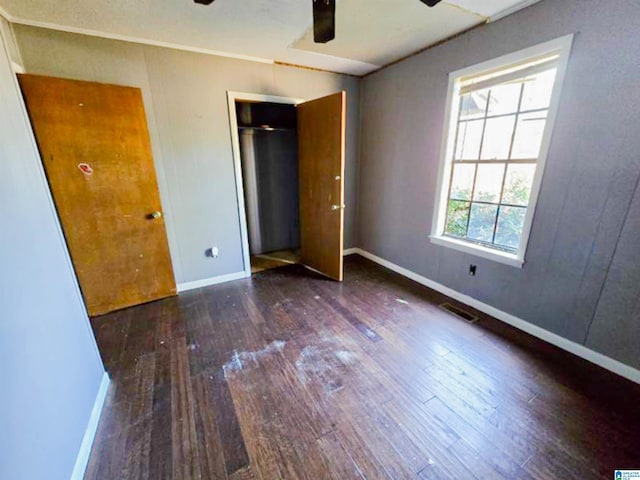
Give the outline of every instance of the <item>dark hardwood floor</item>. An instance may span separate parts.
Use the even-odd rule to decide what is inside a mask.
[[[93,319],[93,329],[112,381],[85,478],[90,479],[360,479],[434,479],[611,479],[615,468],[640,468],[640,387],[479,313],[480,321],[470,324],[437,307],[449,299],[356,256],[346,258],[344,284],[324,280],[298,266],[284,267],[243,280],[194,291]]]

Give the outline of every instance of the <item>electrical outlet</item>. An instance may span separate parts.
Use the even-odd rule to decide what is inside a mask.
[[[476,275],[477,267],[476,265],[470,264],[469,267],[469,274],[470,276],[474,276]]]

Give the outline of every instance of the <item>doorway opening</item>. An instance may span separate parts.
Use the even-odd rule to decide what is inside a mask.
[[[297,114],[295,104],[236,100],[235,105],[240,152],[240,156],[251,269],[252,274],[300,262],[300,230],[298,164]]]
[[[344,171],[345,159],[346,93],[343,91],[312,100],[234,92],[228,92],[229,112],[245,277],[256,271],[296,263],[333,280],[343,281],[344,213]]]

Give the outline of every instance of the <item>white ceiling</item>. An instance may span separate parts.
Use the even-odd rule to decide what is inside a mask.
[[[435,7],[429,8],[418,0],[338,0],[337,8],[336,39],[326,44],[313,44],[311,0],[215,0],[211,6],[197,5],[191,0],[0,0],[0,6],[14,22],[110,37],[185,48],[206,52],[288,63],[358,75],[365,74],[469,28],[513,12],[539,0],[444,0]]]

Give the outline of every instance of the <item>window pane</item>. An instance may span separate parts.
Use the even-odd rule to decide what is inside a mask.
[[[525,86],[521,108],[521,111],[544,108],[548,108],[550,104],[551,96],[556,74],[556,68],[539,74],[532,80],[525,82]]]
[[[496,244],[515,249],[519,247],[526,212],[526,208],[516,207],[503,207],[500,208],[496,233],[495,242]]]
[[[488,90],[483,90],[481,91],[472,92],[462,96],[460,118],[462,120],[476,119],[484,117],[487,102]]]
[[[475,172],[475,164],[454,164],[450,198],[452,199],[471,200],[471,194]]]
[[[476,240],[487,242],[491,242],[492,240],[495,222],[496,220],[497,206],[491,205],[476,204],[472,204],[467,237]]]
[[[453,200],[450,200],[448,204],[447,213],[447,219],[445,229],[445,234],[446,234],[458,237],[464,237],[466,233],[469,213],[469,202]]]
[[[499,203],[500,198],[500,193],[502,186],[505,168],[505,164],[479,164],[473,200],[478,201]]]
[[[515,135],[511,158],[514,159],[537,159],[539,155],[544,129],[546,122],[546,112],[541,112],[524,114],[519,117]]]
[[[483,120],[478,120],[476,121],[460,122],[459,127],[455,159],[477,160],[478,159],[482,133]]]
[[[518,105],[522,83],[516,83],[514,84],[506,84],[492,87],[491,90],[488,113],[488,116],[511,113],[515,113],[518,109]]]
[[[481,159],[507,159],[508,157],[515,121],[515,114],[510,116],[487,119],[482,149]]]
[[[517,205],[527,206],[528,204],[534,177],[536,166],[532,165],[510,164],[507,169],[502,203]]]

